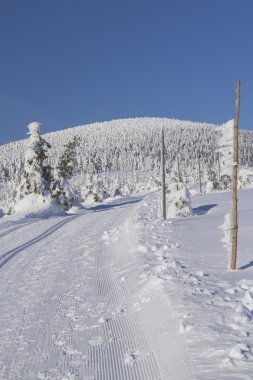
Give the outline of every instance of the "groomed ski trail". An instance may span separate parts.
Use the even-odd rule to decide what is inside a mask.
[[[27,224],[22,228],[15,230],[15,225],[4,238],[9,240],[0,247],[1,264],[0,293],[1,312],[0,317],[0,379],[7,380],[68,380],[157,380],[161,378],[150,343],[139,319],[127,306],[129,295],[119,273],[114,253],[103,241],[103,234],[123,221],[135,208],[134,203],[142,198],[138,198],[99,207],[79,215],[42,220]]]

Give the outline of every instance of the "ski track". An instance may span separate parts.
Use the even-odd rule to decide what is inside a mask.
[[[22,223],[21,225],[6,229],[6,230],[1,233],[0,234],[0,238],[2,238],[8,235],[14,231],[18,230],[32,223],[32,222],[28,223]]]
[[[33,237],[28,241],[11,250],[2,254],[0,288],[0,379],[7,380],[87,380],[157,380],[161,378],[154,355],[148,343],[145,332],[139,319],[128,306],[129,294],[121,278],[113,250],[102,241],[102,235],[126,217],[133,206],[128,205],[109,208],[104,212],[91,212],[61,220],[49,228],[45,228],[48,222],[44,221],[45,231],[39,234],[35,224]],[[15,235],[14,227],[11,232]]]
[[[48,229],[44,232],[26,243],[19,246],[12,250],[8,251],[0,256],[0,268],[2,268],[10,259],[30,246],[35,244],[41,240],[44,239],[51,234],[74,218],[76,218],[76,216],[72,216],[74,217],[68,217],[68,219],[61,221]],[[15,229],[11,229],[9,233],[14,231]],[[16,229],[19,229],[22,227],[20,227]],[[29,222],[28,225],[30,224]]]

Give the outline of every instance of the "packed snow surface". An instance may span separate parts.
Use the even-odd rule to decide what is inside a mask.
[[[231,192],[224,192],[192,197],[192,216],[171,219],[164,221],[158,217],[160,198],[158,193],[122,198],[69,215],[56,214],[47,209],[47,213],[22,214],[22,210],[16,215],[1,217],[0,222],[0,311],[0,380],[82,380],[86,379],[121,380],[176,380],[253,379],[253,259],[252,255],[253,237],[252,231],[253,189],[239,191],[239,228],[238,269],[234,272],[227,270],[228,251],[223,246],[224,232],[229,223],[224,223],[224,216],[231,212]]]

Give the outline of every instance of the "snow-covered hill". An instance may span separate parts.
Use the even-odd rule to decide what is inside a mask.
[[[200,177],[202,182],[213,181],[208,186],[209,191],[223,174],[229,174],[227,168],[232,162],[230,134],[233,122],[220,126],[210,124],[161,118],[138,118],[134,119],[125,119],[82,126],[47,134],[43,136],[52,146],[48,151],[48,162],[54,169],[58,166],[60,158],[67,144],[77,137],[80,141],[74,152],[76,159],[71,183],[80,201],[87,201],[94,196],[98,199],[119,194],[126,195],[142,190],[149,190],[159,187],[160,175],[161,130],[165,130],[166,162],[167,180],[174,173],[189,186],[199,181]],[[0,191],[3,195],[0,199],[0,208],[8,210],[10,201],[20,181],[28,139],[0,146]],[[239,162],[241,168],[253,166],[253,132],[240,131]],[[219,189],[225,188],[223,183]]]
[[[64,145],[76,136],[80,136],[80,146],[78,150],[78,164],[76,169],[77,173],[119,172],[141,172],[148,171],[156,174],[160,168],[161,129],[165,130],[166,159],[167,171],[171,170],[177,157],[180,163],[181,176],[188,182],[194,182],[198,177],[198,161],[200,160],[203,172],[210,170],[218,171],[220,157],[218,153],[221,130],[218,126],[210,124],[162,118],[137,118],[135,119],[125,119],[87,125],[64,130],[43,135],[53,147],[49,152],[49,160],[53,166],[57,165],[59,158],[63,151]],[[0,165],[1,181],[3,182],[16,176],[24,159],[24,154],[26,149],[27,139],[0,146]],[[240,131],[240,166],[253,165],[253,132]],[[24,126],[24,137],[26,131]]]

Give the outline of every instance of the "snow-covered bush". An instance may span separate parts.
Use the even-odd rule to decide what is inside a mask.
[[[249,175],[248,170],[244,169],[242,169],[239,171],[238,180],[238,188],[246,188],[250,185],[251,181]]]
[[[85,183],[81,190],[81,195],[84,202],[89,203],[94,203],[92,202],[98,203],[102,202],[110,196],[103,186],[103,182],[101,177],[100,179],[98,175],[93,175],[87,174],[86,177]]]
[[[176,218],[182,216],[189,216],[193,214],[191,206],[190,198],[190,194],[185,184],[181,182],[178,182],[175,178],[171,178],[170,183],[170,191],[168,199],[168,217],[171,218]]]
[[[221,176],[218,184],[218,189],[221,190],[231,190],[232,186],[232,184],[231,177],[228,175],[225,174]]]
[[[218,190],[219,185],[219,181],[218,181],[216,173],[212,170],[208,170],[206,174],[207,181],[206,186],[206,191],[207,193],[212,192]]]
[[[113,198],[117,196],[122,196],[122,186],[120,178],[117,175],[116,177],[109,179],[108,177],[106,186],[107,191],[109,194],[111,198]]]

